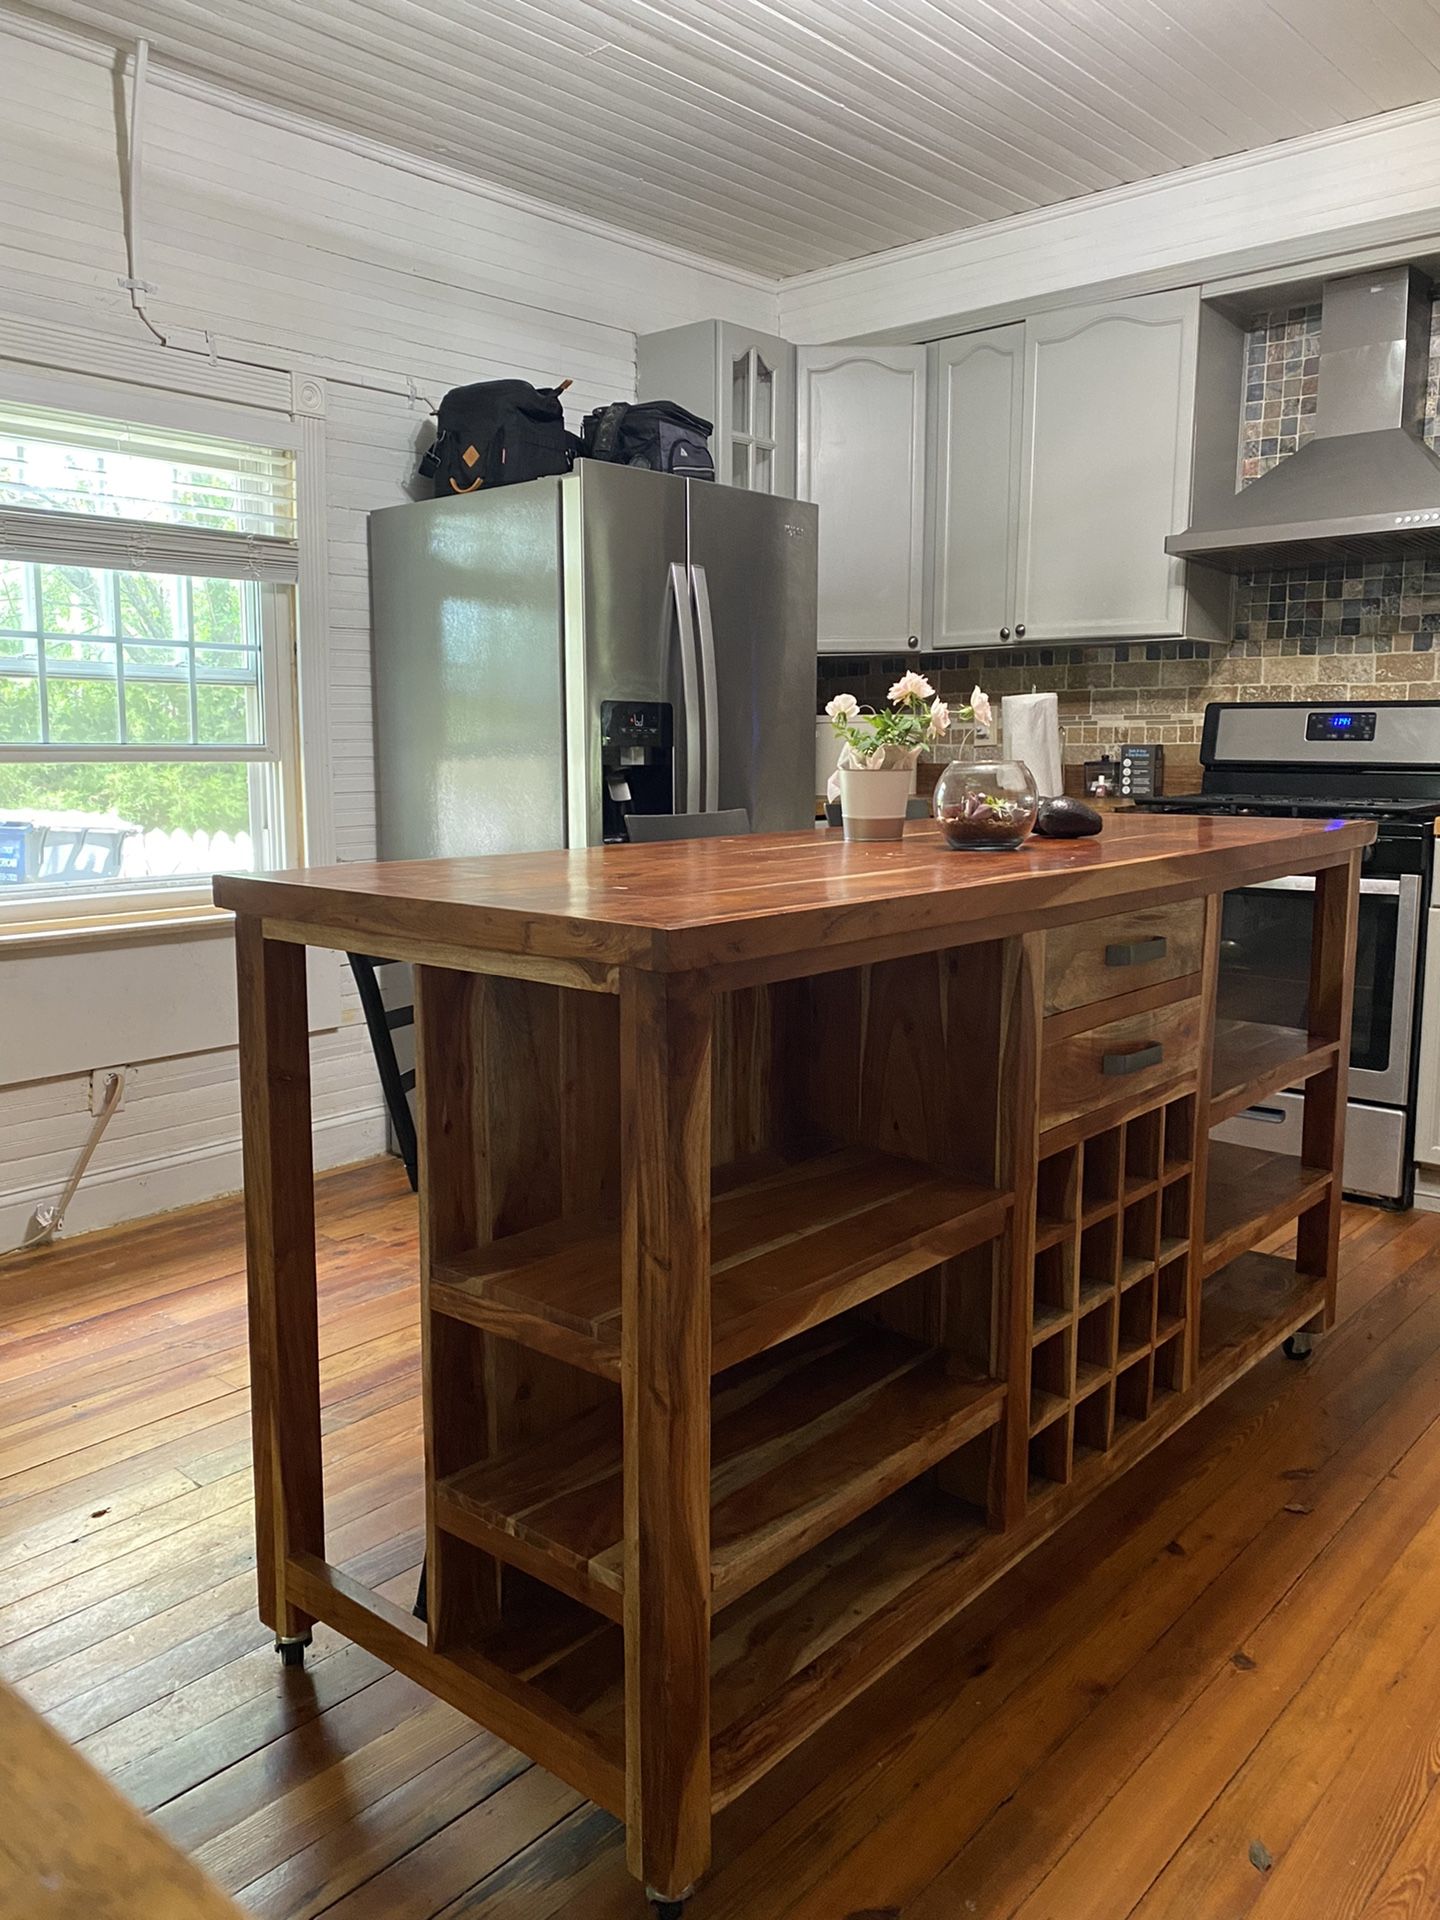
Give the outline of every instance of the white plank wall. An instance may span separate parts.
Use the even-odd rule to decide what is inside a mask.
[[[327,375],[327,529],[331,754],[336,848],[342,859],[372,855],[375,837],[365,513],[403,498],[424,409],[405,398],[406,377],[431,398],[460,381],[514,373],[548,383],[569,375],[574,416],[604,400],[634,395],[634,333],[716,315],[774,331],[777,289],[757,276],[730,272],[484,191],[443,170],[366,151],[349,137],[313,130],[161,76],[147,104],[144,274],[156,287],[149,310],[160,329],[208,332],[219,355]],[[126,271],[110,56],[19,17],[0,15],[0,66],[8,102],[0,124],[0,313],[145,339],[116,280]],[[233,1053],[219,1049],[145,1062],[70,1212],[71,1232],[229,1190],[239,1184],[238,1105]],[[0,1028],[0,1250],[17,1241],[33,1208],[56,1194],[90,1123],[87,1077],[8,1082]],[[341,1028],[314,1040],[318,1160],[331,1164],[375,1149],[382,1137],[378,1094],[352,995],[344,995]],[[58,953],[47,966],[47,1017],[64,1017],[66,957]],[[114,993],[166,992],[165,978],[132,979],[117,948]]]

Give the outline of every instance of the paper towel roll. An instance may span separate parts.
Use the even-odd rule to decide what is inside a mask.
[[[1041,798],[1057,797],[1063,793],[1062,758],[1057,696],[1054,692],[1004,696],[1001,701],[1004,752],[1007,758],[1023,761],[1030,770]]]

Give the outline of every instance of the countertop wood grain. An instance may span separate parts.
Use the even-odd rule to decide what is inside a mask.
[[[239,1909],[12,1691],[0,1687],[0,1920],[243,1920]]]
[[[510,954],[669,971],[714,967],[839,944],[948,932],[961,941],[1101,914],[1116,905],[1175,898],[1338,862],[1375,838],[1373,824],[1341,821],[1112,816],[1101,835],[1068,842],[1034,837],[1015,853],[952,852],[931,822],[912,823],[899,843],[847,844],[836,830],[416,862],[362,862],[254,876],[217,876],[215,902],[242,914],[356,935],[393,936]]]

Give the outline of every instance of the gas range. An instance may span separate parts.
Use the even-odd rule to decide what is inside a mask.
[[[1137,801],[1136,805],[1165,812],[1357,817],[1425,822],[1440,818],[1440,702],[1398,701],[1371,705],[1317,706],[1300,702],[1212,703],[1206,707],[1200,755],[1203,772],[1200,792]]]
[[[1440,796],[1431,801],[1335,791],[1306,796],[1269,793],[1202,792],[1137,800],[1136,805],[1153,811],[1189,814],[1258,815],[1301,818],[1372,818],[1382,822],[1432,822],[1440,817]]]
[[[1321,705],[1276,703],[1208,705],[1202,734],[1202,790],[1135,802],[1146,811],[1172,814],[1374,819],[1378,834],[1363,863],[1345,1166],[1346,1190],[1393,1205],[1408,1205],[1413,1195],[1413,1154],[1420,1000],[1440,797],[1440,701]],[[1308,1015],[1308,909],[1302,880],[1228,892],[1223,911],[1220,1015],[1306,1026]],[[1301,1150],[1299,1092],[1285,1092],[1226,1123],[1216,1136],[1267,1150]]]

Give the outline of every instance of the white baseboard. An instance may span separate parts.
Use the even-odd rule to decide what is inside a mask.
[[[1413,1205],[1418,1210],[1440,1213],[1440,1168],[1417,1165]]]
[[[166,1156],[134,1161],[88,1172],[67,1211],[62,1239],[240,1191],[242,1183],[241,1141],[237,1136]],[[316,1169],[341,1165],[386,1151],[386,1126],[384,1108],[379,1105],[317,1120],[313,1127],[313,1152]],[[36,1207],[53,1202],[57,1193],[49,1188],[8,1193],[0,1203],[0,1251],[20,1245]]]

